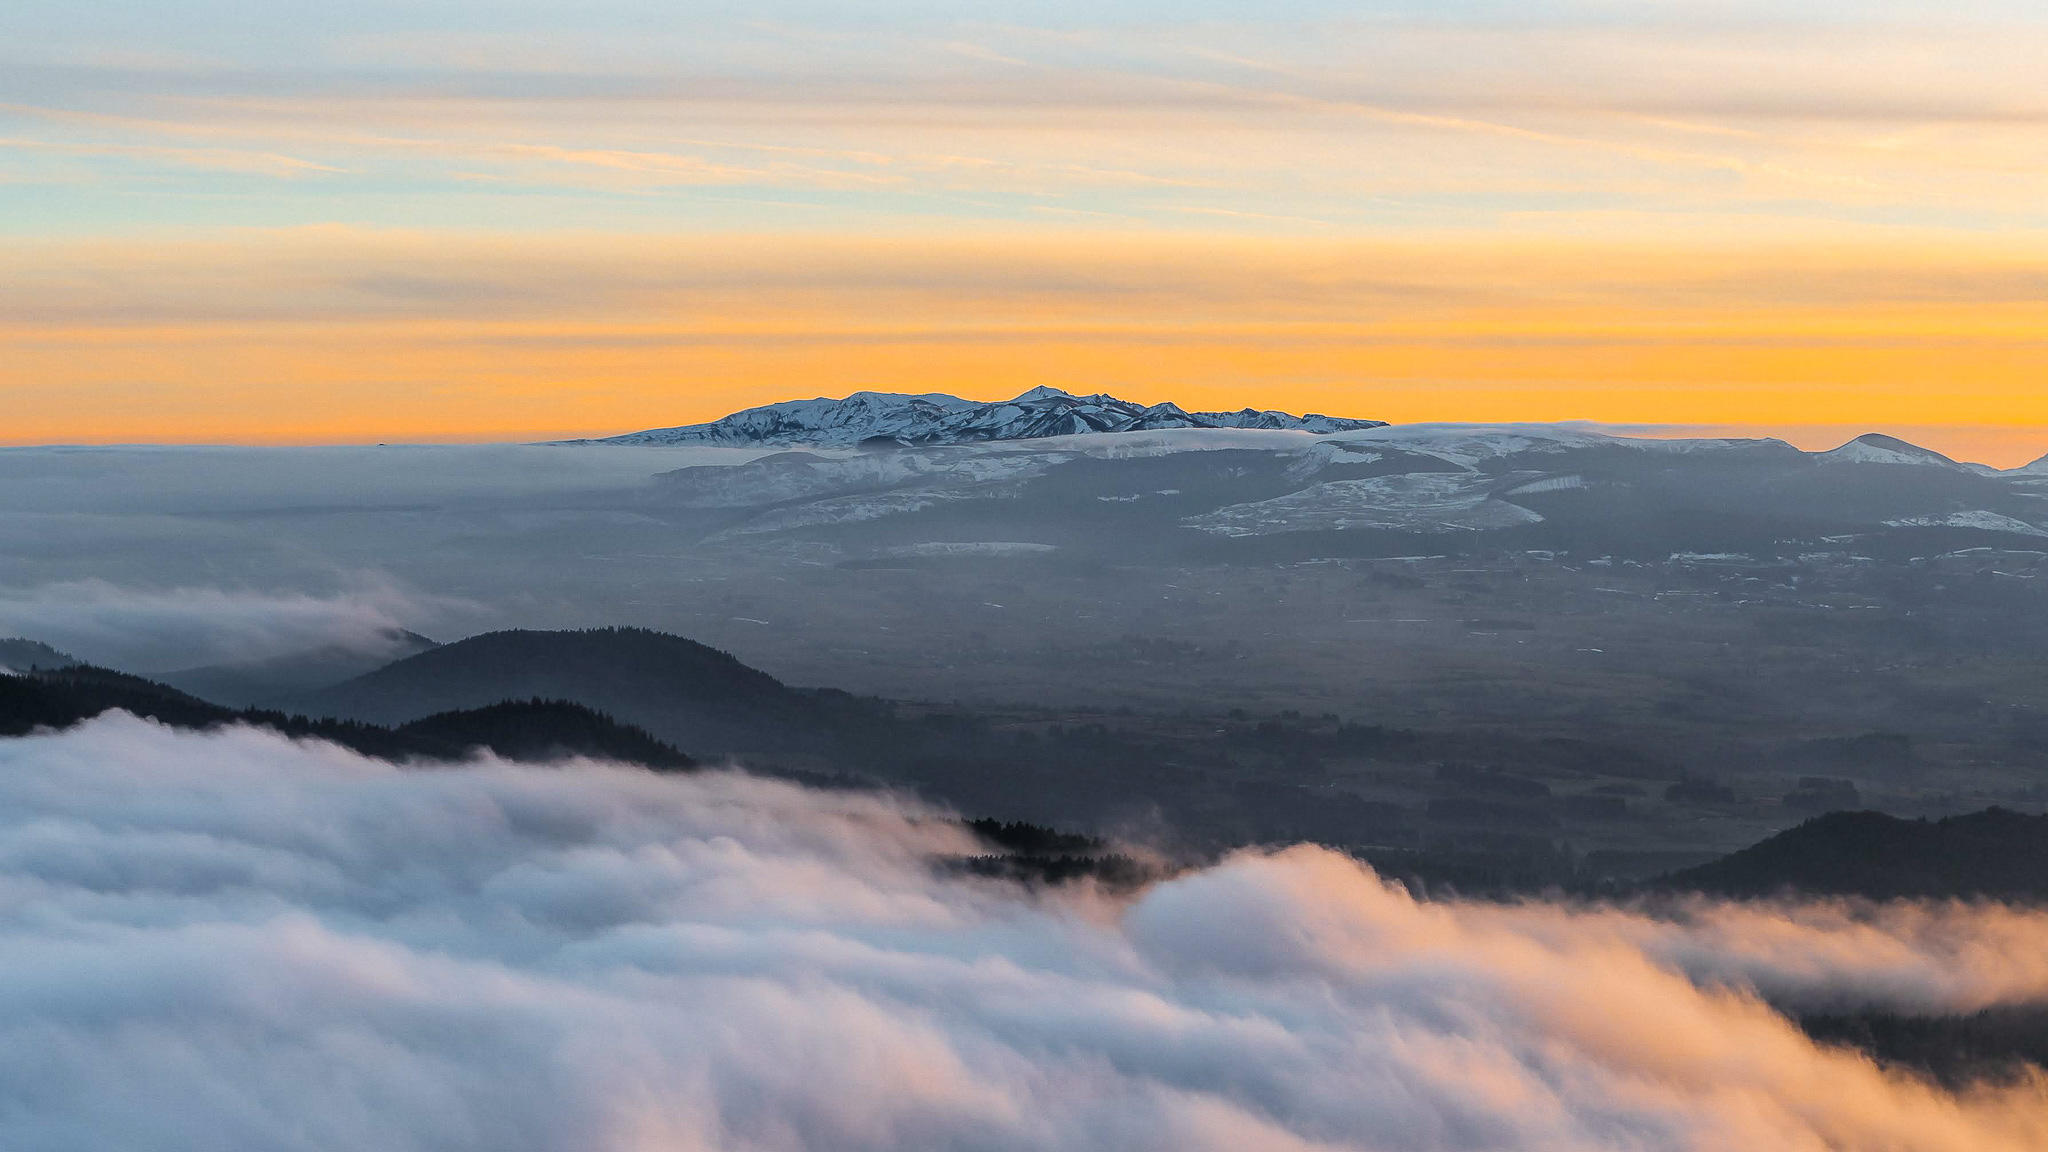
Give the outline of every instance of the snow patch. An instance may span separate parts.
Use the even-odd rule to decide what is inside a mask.
[[[1486,478],[1457,474],[1421,473],[1325,482],[1278,498],[1230,506],[1182,521],[1185,525],[1219,535],[1235,537],[1291,532],[1366,529],[1430,532],[1488,530],[1540,522],[1544,518],[1534,511],[1493,497]]]
[[[886,549],[881,554],[894,557],[948,557],[961,556],[984,557],[1018,557],[1043,555],[1057,551],[1057,546],[1042,543],[1003,541],[980,541],[976,542],[926,542]]]
[[[1895,527],[1951,527],[2002,532],[2048,538],[2048,530],[2012,517],[1984,510],[1949,513],[1944,516],[1930,516],[1888,520],[1887,525]]]

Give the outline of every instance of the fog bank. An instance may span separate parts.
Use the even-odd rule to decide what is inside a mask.
[[[1246,853],[1123,899],[1081,890],[1038,896],[935,869],[932,859],[977,850],[958,827],[907,801],[804,789],[730,773],[668,778],[601,764],[409,770],[253,729],[180,734],[115,713],[66,733],[0,742],[0,1144],[12,1149],[900,1149],[2020,1149],[2048,1144],[2048,1097],[2038,1083],[1955,1096],[1811,1043],[1756,997],[1824,990],[1882,1004],[1963,1008],[2048,994],[2048,917],[1997,908],[1692,907],[1675,922],[1612,909],[1416,902],[1343,856],[1315,848]]]

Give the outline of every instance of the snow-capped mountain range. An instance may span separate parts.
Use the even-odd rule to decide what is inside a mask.
[[[1145,432],[1172,429],[1268,429],[1325,434],[1382,427],[1386,422],[1246,408],[1235,412],[1189,412],[1170,402],[1144,406],[1103,394],[1078,396],[1050,387],[1037,387],[1009,401],[982,403],[940,393],[914,395],[861,391],[845,398],[788,401],[747,409],[709,423],[643,431],[607,438],[596,442],[635,445],[797,445],[847,447],[869,442],[905,445],[943,445],[1034,439],[1095,433]]]
[[[1826,452],[1808,452],[1776,439],[1674,439],[1616,436],[1590,427],[1549,424],[1372,424],[1315,435],[1306,420],[1266,429],[1187,423],[1104,436],[1095,424],[980,423],[1010,408],[1062,414],[1102,410],[1103,400],[1035,393],[1008,404],[977,405],[950,397],[922,398],[919,408],[885,396],[771,406],[697,428],[623,438],[624,442],[682,444],[688,464],[658,476],[644,499],[664,517],[705,526],[699,547],[797,555],[823,563],[962,563],[978,558],[1060,556],[1063,562],[1126,562],[1134,554],[1191,562],[1249,548],[1261,555],[1433,554],[1449,548],[1533,549],[1578,555],[1697,554],[1793,557],[1859,548],[1920,555],[1980,546],[2037,549],[2048,536],[2048,475],[2039,467],[2002,472],[1875,433]],[[910,426],[879,422],[930,408],[950,416]]]

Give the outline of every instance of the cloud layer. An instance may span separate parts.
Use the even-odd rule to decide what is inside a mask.
[[[2048,992],[2042,916],[1997,910],[1897,908],[1851,922],[1839,910],[1696,908],[1674,922],[1611,910],[1416,903],[1344,858],[1316,849],[1244,854],[1121,901],[1087,891],[1040,897],[935,871],[930,858],[973,849],[956,826],[886,797],[817,793],[728,773],[673,779],[593,764],[410,771],[250,729],[182,735],[116,714],[67,733],[0,743],[0,1144],[11,1148],[970,1149],[1624,1149],[2027,1148],[2048,1140],[2048,1098],[2037,1083],[1957,1097],[1808,1043],[1750,990],[1956,1007]]]
[[[216,588],[134,589],[96,579],[0,590],[0,636],[22,636],[48,643],[81,659],[125,669],[165,671],[216,664],[247,664],[319,650],[336,650],[369,657],[388,655],[400,649],[406,620],[419,618],[421,607],[402,594],[388,589],[325,596],[228,591]]]

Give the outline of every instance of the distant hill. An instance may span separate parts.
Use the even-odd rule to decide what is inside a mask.
[[[195,727],[232,722],[236,713],[151,680],[108,669],[76,663],[67,666],[0,678],[0,736],[22,736],[40,727],[61,729],[112,709],[119,709],[181,727]]]
[[[360,676],[396,660],[434,648],[435,641],[409,630],[392,630],[385,638],[387,646],[378,654],[339,646],[327,646],[250,663],[210,665],[151,675],[164,683],[211,702],[232,707],[247,707],[288,694],[315,691]]]
[[[1978,897],[2025,900],[2048,900],[2048,816],[2031,816],[1995,807],[1976,813],[1937,820],[1906,820],[1871,811],[1841,812],[1820,816],[1721,859],[1667,876],[1658,887],[1736,897],[1760,897],[1782,893],[1864,896],[1876,899]]]
[[[672,635],[634,627],[575,631],[504,631],[480,635],[425,651],[327,689],[266,702],[279,710],[398,726],[441,712],[479,707],[510,699],[570,699],[607,713],[701,756],[744,751],[784,751],[814,748],[833,726],[835,711],[822,694],[796,690],[718,650]]]
[[[0,669],[15,671],[27,671],[33,668],[59,668],[77,664],[78,660],[42,642],[20,638],[0,638]]]
[[[39,728],[61,729],[115,708],[177,727],[202,729],[240,722],[269,727],[291,736],[327,739],[369,755],[393,759],[460,759],[479,747],[513,760],[541,761],[571,754],[617,760],[670,771],[694,767],[692,758],[645,732],[581,705],[557,700],[504,701],[476,709],[441,713],[394,729],[348,720],[316,719],[270,711],[229,709],[140,677],[84,665],[0,678],[0,737],[25,735]]]
[[[0,678],[0,738],[22,737],[41,729],[60,730],[116,708],[178,728],[202,730],[237,723],[266,727],[293,737],[325,739],[366,754],[399,762],[464,759],[481,749],[513,761],[541,762],[577,755],[644,766],[659,771],[685,771],[698,767],[695,760],[643,730],[571,701],[536,699],[504,701],[478,708],[439,713],[392,728],[348,720],[316,719],[267,711],[226,709],[156,682],[86,664]],[[963,824],[981,840],[988,851],[941,862],[960,872],[1033,884],[1057,884],[1085,880],[1127,889],[1162,875],[1157,867],[1117,852],[1101,839],[1036,825],[983,818]],[[844,787],[851,781],[786,770],[780,776],[813,786]]]

